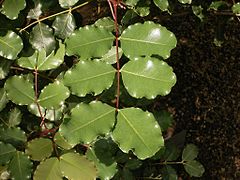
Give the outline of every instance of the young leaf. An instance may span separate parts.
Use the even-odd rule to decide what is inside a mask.
[[[156,6],[158,7],[163,11],[168,11],[169,5],[168,0],[153,0]]]
[[[58,159],[54,157],[52,158],[50,158],[42,162],[38,165],[36,170],[35,171],[33,176],[33,180],[62,180],[62,174],[60,168],[60,163]]]
[[[161,173],[163,177],[163,180],[177,180],[178,178],[177,173],[175,169],[168,165],[164,166],[161,170]]]
[[[117,142],[120,148],[123,152],[127,152],[131,149],[135,155],[140,159],[145,159],[154,155],[164,144],[163,138],[161,133],[161,129],[151,113],[142,111],[141,109],[135,108],[127,108],[119,110],[117,118],[117,123],[115,128],[113,131],[112,136],[115,142]]]
[[[205,171],[204,166],[199,162],[195,160],[191,161],[188,161],[184,163],[184,167],[187,172],[190,176],[199,177],[201,177]]]
[[[55,107],[57,107],[64,104],[65,99],[69,97],[70,94],[68,88],[64,86],[62,82],[58,81],[55,82],[47,86],[42,90],[38,100],[39,104],[44,108],[51,109]]]
[[[4,165],[8,163],[11,159],[16,151],[16,149],[10,144],[6,144],[2,142],[0,142],[0,165]]]
[[[94,93],[92,94],[97,95],[99,94],[104,90],[110,88],[113,82],[115,74],[115,69],[109,64],[103,63],[105,62],[95,61],[80,61],[75,67],[67,71],[64,77],[63,81],[66,86],[70,87],[71,92],[76,95],[82,97],[89,93]]]
[[[9,127],[14,127],[20,124],[20,123],[22,119],[22,115],[21,111],[17,108],[16,107],[10,111],[9,116],[9,122],[8,120],[9,124]]]
[[[180,3],[185,4],[191,4],[192,2],[192,0],[178,0]]]
[[[5,107],[8,102],[8,101],[5,89],[4,88],[0,88],[0,111],[2,111]]]
[[[16,33],[12,31],[8,31],[6,35],[4,36],[0,36],[0,56],[2,56],[10,60],[15,60],[22,49],[23,48],[23,44],[22,40]],[[3,2],[7,2],[9,1],[5,1]]]
[[[79,55],[83,60],[88,59],[92,57],[100,57],[107,53],[110,49],[112,46],[113,41],[115,37],[112,35],[110,31],[108,31],[104,28],[99,28],[93,25],[91,26],[86,26],[75,31],[66,41],[66,51],[68,55]]]
[[[4,79],[8,74],[9,73],[10,67],[13,61],[8,61],[10,60],[5,59],[2,57],[0,57],[0,80]]]
[[[116,62],[116,46],[114,46],[99,60],[102,61],[108,64],[115,64]],[[119,59],[121,58],[122,54],[123,53],[121,48],[119,47],[118,46]]]
[[[18,17],[19,12],[25,8],[26,4],[25,0],[5,0],[2,5],[1,12],[2,14],[6,15],[6,17],[12,20],[17,19]]]
[[[196,145],[192,144],[188,144],[184,149],[183,151],[182,158],[183,161],[189,161],[194,160],[197,156],[199,152],[199,151]]]
[[[80,154],[74,153],[69,153],[62,155],[60,158],[60,168],[64,176],[67,177],[72,180],[79,180],[79,177],[84,180],[91,180],[96,179],[97,173],[96,169],[93,163],[92,163],[83,156],[78,155]]]
[[[73,146],[69,144],[59,132],[57,132],[54,137],[54,142],[59,146],[64,149],[68,150],[72,148],[73,148]]]
[[[68,14],[62,14],[56,17],[56,18],[53,23],[52,27],[53,27],[55,31],[54,34],[58,37],[62,39],[65,39],[70,36],[73,32],[76,26],[75,20],[73,15],[70,13],[66,13]]]
[[[37,138],[39,139],[34,139],[28,142],[26,150],[26,153],[30,156],[32,160],[36,161],[40,161],[48,157],[52,154],[53,148],[52,141],[50,139],[42,138]]]
[[[232,10],[234,14],[239,15],[240,13],[240,2],[237,3],[232,6]]]
[[[34,94],[33,84],[31,83],[22,76],[13,76],[9,78],[8,78],[6,82],[5,83],[5,89],[7,93],[8,98],[15,103],[19,105],[27,105],[32,103],[35,101]]]
[[[17,180],[23,180],[30,179],[31,177],[32,167],[32,163],[27,155],[26,156],[23,152],[17,151],[16,151],[12,159],[9,164],[8,169],[10,172],[11,178]]]
[[[137,23],[128,27],[126,30],[124,30],[120,38],[121,42],[121,47],[125,55],[132,59],[136,57],[143,56],[159,55],[163,57],[165,59],[169,58],[171,50],[176,47],[176,39],[175,35],[164,27],[158,24],[156,24],[150,21],[148,21],[143,24]]]
[[[78,2],[80,0],[58,0],[61,7],[64,8],[68,8],[72,6]]]
[[[54,50],[56,45],[56,41],[53,35],[53,32],[51,28],[47,25],[43,23],[38,23],[33,29],[30,34],[30,38],[29,40],[33,47],[35,49],[39,51],[42,49],[45,49],[47,55],[48,55]]]
[[[129,62],[125,64],[121,71],[124,85],[130,95],[136,98],[140,98],[145,97],[149,99],[153,99],[158,95],[162,95],[164,96],[168,94],[176,82],[176,77],[172,69],[168,64],[163,61],[159,61],[158,59],[151,58],[147,57],[149,58],[142,59],[138,59],[133,61],[129,61]]]
[[[112,18],[108,17],[104,17],[102,18],[97,20],[94,24],[98,27],[107,29],[110,33],[111,32],[115,30],[115,24]]]
[[[65,119],[65,121],[61,125],[59,131],[61,135],[65,138],[66,138],[67,142],[72,145],[75,145],[81,142],[88,144],[94,140],[97,136],[108,133],[110,131],[114,124],[115,120],[114,116],[115,114],[115,109],[112,107],[106,104],[99,102],[94,101],[89,104],[82,104],[78,105],[71,111],[71,115],[70,119]]]

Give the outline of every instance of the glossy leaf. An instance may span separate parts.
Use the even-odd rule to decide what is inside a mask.
[[[240,2],[237,3],[232,6],[232,10],[234,14],[239,15],[240,15]]]
[[[81,104],[72,109],[70,119],[65,119],[64,123],[61,125],[59,131],[62,136],[66,139],[69,144],[74,145],[75,145],[81,142],[88,144],[94,140],[100,135],[104,134],[109,133],[109,132],[113,126],[115,121],[114,114],[115,116],[115,108],[112,107],[106,104],[99,102],[94,101],[89,104]]]
[[[41,7],[42,9],[42,5],[41,1],[37,0],[38,1],[34,1],[34,8],[29,10],[31,11],[28,12],[27,18],[32,19],[38,19],[42,13]]]
[[[59,132],[57,132],[54,137],[54,142],[59,146],[64,149],[68,150],[72,148],[73,148],[73,146],[69,144]]]
[[[35,101],[34,94],[33,84],[31,83],[27,80],[22,77],[24,76],[13,76],[9,78],[8,78],[6,82],[5,83],[5,89],[7,93],[8,98],[15,103],[19,105],[27,105],[32,103]]]
[[[142,59],[141,58],[136,60],[127,62],[121,70],[124,85],[130,95],[136,98],[140,98],[145,97],[149,99],[153,99],[158,95],[164,95],[162,96],[169,94],[169,93],[176,82],[176,77],[172,69],[168,64],[163,61],[158,61],[160,60],[152,58],[148,58]]]
[[[11,159],[16,151],[16,149],[10,144],[6,144],[2,142],[0,142],[0,165],[4,165],[8,163]]]
[[[79,180],[79,178],[80,176],[82,180],[92,180],[96,179],[97,173],[94,164],[88,160],[83,156],[78,155],[80,154],[74,153],[69,153],[62,155],[60,158],[60,168],[64,176],[72,180]]]
[[[136,6],[139,1],[140,0],[125,0],[126,5],[132,6]]]
[[[161,170],[161,171],[163,179],[164,180],[177,180],[178,178],[177,173],[175,169],[168,165],[164,166]]]
[[[23,152],[17,151],[14,154],[14,155],[8,166],[8,170],[10,171],[11,178],[17,180],[26,180],[31,178],[32,167],[32,163],[27,155],[26,156]]]
[[[52,154],[53,149],[53,145],[51,140],[46,138],[37,138],[39,139],[34,139],[28,142],[26,150],[26,153],[30,156],[32,160],[36,161],[40,161],[48,157]]]
[[[42,90],[38,100],[39,103],[43,108],[52,109],[55,107],[59,107],[59,106],[64,104],[65,99],[69,97],[70,94],[68,88],[64,86],[62,82],[58,81],[55,82],[47,86]]]
[[[150,7],[151,1],[147,0],[140,0],[135,9],[135,13],[136,11],[138,15],[142,17],[144,17],[150,14]]]
[[[187,173],[191,176],[197,177],[201,177],[205,171],[205,170],[202,164],[195,160],[191,161],[188,161],[184,163],[184,167]]]
[[[107,29],[109,32],[114,31],[115,31],[115,24],[112,18],[110,17],[104,17],[102,18],[97,20],[94,24],[98,27]]]
[[[66,41],[66,49],[67,55],[79,55],[83,60],[88,59],[92,57],[100,57],[107,53],[110,49],[112,45],[114,38],[114,37],[109,30],[108,32],[105,28],[99,28],[95,26],[91,25],[93,26],[86,26],[75,31],[74,32]]]
[[[199,152],[198,147],[193,144],[188,144],[184,149],[183,151],[182,158],[183,161],[189,161],[194,160],[197,156]]]
[[[102,61],[108,64],[115,64],[116,62],[116,46],[114,46],[108,51],[109,52],[105,54],[100,60],[101,61]],[[119,59],[121,58],[122,54],[122,50],[119,46],[118,51],[119,55]]]
[[[0,36],[0,56],[2,56],[6,58],[11,60],[15,60],[22,49],[23,48],[23,44],[22,40],[16,33],[12,31],[8,31],[6,35],[4,36]],[[5,2],[7,2],[6,0]]]
[[[21,111],[17,108],[16,107],[10,111],[9,115],[9,119],[8,124],[9,122],[9,127],[14,127],[20,124],[20,123],[22,119],[22,115]]]
[[[72,34],[76,27],[76,23],[74,17],[71,13],[66,13],[68,14],[62,14],[56,17],[56,18],[53,23],[52,27],[53,27],[55,31],[54,30],[54,34],[58,37],[62,39],[64,39],[68,37]]]
[[[8,75],[10,68],[11,65],[13,61],[8,61],[10,60],[5,59],[2,57],[0,57],[0,80],[4,79]],[[1,46],[0,48],[1,50]]]
[[[178,0],[180,3],[185,4],[191,4],[192,2],[192,0]]]
[[[80,0],[58,0],[61,7],[64,8],[68,8],[72,6],[78,2]]]
[[[6,15],[6,17],[12,20],[17,19],[20,12],[22,10],[25,8],[26,4],[25,0],[5,0],[2,4],[1,13],[5,15]]]
[[[5,107],[8,102],[8,101],[5,89],[4,88],[0,88],[0,111],[2,111]]]
[[[147,21],[143,24],[137,23],[128,27],[128,28],[124,30],[120,38],[121,42],[121,47],[123,51],[123,53],[131,59],[141,56],[149,56],[153,55],[153,54],[162,56],[165,59],[169,58],[171,50],[176,47],[176,39],[175,35],[164,27],[158,24],[148,21]]]
[[[113,131],[112,136],[115,142],[117,142],[121,150],[127,153],[131,149],[135,155],[140,159],[145,159],[154,155],[164,144],[163,138],[161,133],[161,129],[151,113],[142,111],[141,109],[135,108],[128,108],[119,110],[117,118],[117,123],[115,128]]]
[[[168,0],[153,0],[153,1],[157,7],[158,7],[163,11],[168,11],[169,5]]]
[[[47,55],[48,55],[54,50],[56,45],[56,41],[53,35],[53,32],[51,28],[47,25],[43,23],[38,23],[37,25],[33,27],[32,31],[31,31],[29,40],[33,47],[35,49],[39,51],[42,49],[45,49]]]
[[[37,168],[34,173],[33,180],[62,180],[62,174],[60,168],[60,163],[58,159],[54,157],[49,159],[48,159],[40,163],[37,167]]]
[[[96,95],[100,94],[103,90],[110,88],[113,82],[115,74],[115,69],[109,64],[103,63],[105,62],[95,61],[80,61],[75,67],[67,71],[65,75],[63,80],[64,84],[70,88],[72,94],[82,97],[89,93]]]

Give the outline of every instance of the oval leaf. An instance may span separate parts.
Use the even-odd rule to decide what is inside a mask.
[[[41,11],[42,6],[42,2],[38,1],[34,1],[34,5],[35,5],[33,9],[30,9],[28,13],[27,18],[34,19],[38,19],[42,13],[42,9]]]
[[[66,86],[70,87],[71,92],[76,95],[82,97],[89,93],[94,93],[92,94],[97,95],[99,94],[104,90],[110,88],[113,82],[115,74],[115,69],[109,64],[103,63],[105,62],[95,61],[80,61],[75,67],[67,71],[64,77],[63,81]]]
[[[184,163],[184,167],[187,172],[190,176],[199,177],[201,177],[205,171],[205,170],[202,164],[195,160],[191,161],[188,161]]]
[[[14,127],[20,124],[20,123],[22,119],[22,115],[21,111],[17,108],[16,107],[10,111],[9,116],[9,122],[8,120],[9,127]]]
[[[167,95],[176,82],[176,77],[172,69],[168,64],[163,61],[159,61],[158,59],[150,58],[146,58],[144,59],[138,59],[133,61],[129,61],[129,62],[125,64],[121,71],[124,85],[131,96],[135,97],[136,98],[140,98],[145,97],[149,99],[153,99],[158,95]]]
[[[73,148],[73,146],[69,144],[59,132],[57,132],[54,137],[54,142],[59,146],[64,149],[68,150],[72,148]]]
[[[62,180],[62,173],[61,173],[59,160],[57,158],[53,157],[54,158],[47,159],[47,160],[40,163],[37,167],[37,168],[34,173],[33,180]]]
[[[64,176],[72,180],[79,180],[80,177],[80,180],[92,180],[96,179],[97,173],[94,165],[83,156],[78,155],[80,154],[72,153],[68,153],[63,155],[60,157],[60,168]]]
[[[24,76],[13,76],[9,78],[8,78],[5,84],[5,89],[7,93],[8,98],[15,103],[19,105],[27,105],[32,103],[35,101],[35,97],[33,86],[34,85],[27,80],[22,77]]]
[[[108,64],[115,64],[116,62],[116,46],[114,46],[108,51],[109,52],[105,54],[100,60],[101,61],[102,61]],[[118,46],[119,59],[121,58],[122,54],[122,49],[119,47]]]
[[[239,15],[240,13],[240,2],[237,3],[232,6],[232,10],[234,14]]]
[[[66,41],[66,47],[67,47],[66,51],[68,55],[78,55],[83,59],[87,59],[93,57],[100,57],[107,53],[110,49],[112,46],[113,41],[115,37],[112,35],[110,31],[108,31],[104,28],[99,28],[95,26],[91,25],[93,26],[86,26],[74,32]]]
[[[70,94],[68,88],[64,86],[62,82],[57,81],[47,86],[42,90],[38,100],[39,104],[43,107],[48,109],[52,109],[55,107],[57,107],[64,104],[65,99],[69,97]]]
[[[176,39],[175,35],[164,27],[158,24],[153,23],[153,22],[148,21],[143,24],[138,23],[130,26],[125,30],[123,32],[120,38],[121,42],[121,47],[122,49],[124,54],[130,58],[132,58],[142,56],[146,56],[157,55],[161,56],[165,59],[167,59],[170,55],[170,51],[174,48],[176,47]]]
[[[151,113],[142,111],[141,109],[135,108],[128,108],[119,110],[117,117],[117,123],[115,128],[112,134],[114,141],[118,143],[120,148],[123,152],[127,152],[131,149],[135,155],[140,159],[145,159],[152,156],[164,145],[164,141],[162,135],[161,130],[157,122]]]
[[[183,151],[182,158],[183,161],[189,161],[194,160],[197,156],[199,152],[199,151],[196,145],[192,144],[188,144],[184,149]]]
[[[14,61],[10,61],[2,57],[0,57],[0,80],[4,79],[8,75],[11,65],[13,62]],[[1,50],[1,46],[0,48]]]
[[[108,30],[108,31],[112,31],[111,32],[115,30],[115,24],[112,18],[108,17],[104,17],[102,18],[97,20],[94,24],[98,27],[104,28]]]
[[[17,58],[17,56],[22,49],[23,48],[23,44],[22,40],[16,33],[12,31],[8,31],[8,32],[4,37],[0,36],[0,56],[2,56],[8,59],[13,60]],[[6,2],[8,1],[3,1]]]
[[[25,8],[26,4],[25,0],[5,0],[2,5],[1,12],[2,14],[6,15],[6,17],[12,20],[17,19],[18,17],[19,12]]]
[[[0,88],[0,111],[2,111],[5,107],[8,102],[8,101],[5,89],[4,88]]]
[[[10,161],[16,151],[16,149],[10,144],[6,144],[2,142],[0,142],[0,164],[1,166],[4,165]]]
[[[175,169],[168,165],[164,166],[161,170],[162,176],[163,176],[163,180],[177,180],[178,178],[177,173]]]
[[[153,0],[156,6],[160,8],[158,9],[161,9],[163,11],[168,11],[169,5],[168,0]]]
[[[52,154],[53,148],[52,141],[50,139],[42,138],[37,138],[39,139],[34,139],[28,142],[26,150],[26,153],[30,156],[32,160],[39,161],[40,161],[48,157]]]
[[[110,131],[114,124],[115,120],[114,116],[115,114],[115,108],[112,107],[106,104],[99,102],[94,101],[89,104],[82,104],[78,105],[73,109],[72,110],[70,119],[65,119],[64,123],[60,126],[59,132],[71,145],[75,145],[81,142],[88,144],[94,140],[97,136],[108,133]]]
[[[58,0],[61,7],[63,8],[67,8],[72,6],[78,2],[80,0]]]

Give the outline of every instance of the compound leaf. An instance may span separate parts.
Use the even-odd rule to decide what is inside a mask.
[[[23,48],[23,44],[22,40],[16,33],[12,31],[8,31],[6,35],[4,36],[0,36],[0,56],[2,56],[6,58],[11,60],[15,60],[17,57],[17,56],[22,49]],[[9,1],[5,1],[3,2],[7,2]]]
[[[16,151],[12,159],[9,164],[8,169],[10,172],[11,177],[15,179],[16,180],[26,180],[31,178],[32,167],[32,163],[27,155],[22,152],[18,151]]]
[[[57,107],[64,104],[64,100],[69,97],[70,94],[68,88],[64,86],[62,82],[58,81],[55,82],[47,86],[42,90],[38,100],[39,103],[43,108],[52,109],[55,107]]]
[[[56,17],[56,18],[53,23],[52,27],[54,28],[55,32],[54,32],[56,36],[62,39],[64,39],[70,36],[73,32],[76,26],[75,20],[73,15],[70,13],[66,13],[68,14],[62,14]]]
[[[8,120],[9,127],[14,127],[20,124],[20,123],[22,119],[22,115],[21,111],[17,108],[16,107],[10,111],[9,116],[9,122]]]
[[[59,132],[57,132],[54,137],[54,142],[59,146],[64,149],[68,150],[72,148],[73,148],[73,146],[69,144]]]
[[[88,144],[94,140],[98,136],[103,134],[110,133],[109,132],[113,126],[115,121],[114,114],[115,116],[115,108],[112,107],[106,104],[99,102],[94,101],[89,104],[81,104],[72,109],[70,119],[66,119],[60,127],[59,131],[62,136],[66,139],[69,144],[74,145],[75,145],[81,142]]]
[[[78,30],[74,31],[74,32],[66,41],[66,51],[68,55],[78,55],[83,59],[88,59],[92,57],[100,57],[107,53],[110,49],[112,46],[113,41],[115,37],[111,34],[111,31],[108,31],[104,28],[100,28],[93,25],[91,26],[87,26],[83,27]]]
[[[192,144],[188,144],[184,149],[183,151],[182,158],[183,161],[189,161],[194,160],[197,156],[199,152],[199,151],[196,145]]]
[[[2,142],[0,142],[0,165],[4,165],[10,161],[16,151],[16,149],[10,144],[6,144]]]
[[[75,67],[67,71],[64,77],[63,81],[66,86],[70,87],[71,93],[76,95],[82,97],[89,93],[94,93],[92,94],[97,95],[99,94],[104,90],[110,88],[113,82],[115,74],[115,69],[109,64],[103,63],[105,62],[95,61],[80,61]]]
[[[160,61],[157,59],[146,57],[148,58],[142,59],[137,59],[133,61],[129,61],[129,62],[125,64],[121,71],[124,85],[130,95],[136,98],[140,98],[145,97],[149,99],[153,99],[158,95],[167,95],[176,82],[176,77],[172,69],[166,62],[162,61]]]
[[[94,23],[97,27],[104,28],[111,32],[115,30],[115,24],[112,18],[108,17],[104,17],[100,19],[99,19]]]
[[[27,105],[33,103],[35,100],[34,95],[34,91],[32,83],[31,83],[22,76],[13,76],[9,78],[8,78],[6,82],[5,83],[5,89],[7,93],[8,98],[15,103],[19,105]]]
[[[72,180],[79,180],[79,178],[80,176],[82,180],[91,180],[96,179],[97,173],[96,169],[93,163],[88,160],[83,156],[78,155],[80,154],[74,153],[66,153],[60,157],[60,168],[64,176],[67,177]]]
[[[62,8],[67,8],[72,6],[78,2],[80,0],[59,0],[59,3]]]
[[[199,162],[195,160],[191,161],[188,161],[184,163],[184,167],[187,173],[191,176],[197,177],[201,177],[203,174],[205,170],[202,164]]]
[[[159,6],[159,10],[160,9],[163,11],[168,11],[169,5],[168,0],[153,0],[153,1],[158,8]]]
[[[40,161],[48,157],[52,154],[53,148],[52,141],[50,139],[42,138],[37,138],[39,139],[34,139],[28,142],[26,150],[26,153],[30,156],[32,160],[39,161]]]
[[[108,64],[115,64],[116,62],[116,46],[114,46],[99,60],[105,62]],[[122,49],[119,47],[118,46],[119,59],[121,58],[122,54]]]
[[[19,12],[25,8],[26,4],[25,0],[5,0],[2,5],[1,12],[2,14],[6,15],[6,17],[12,20],[17,19],[18,17]]]
[[[2,111],[5,107],[8,102],[8,100],[5,89],[4,88],[0,88],[0,111]]]
[[[176,39],[175,35],[164,27],[158,24],[156,24],[150,21],[147,21],[143,24],[139,23],[133,24],[135,25],[128,26],[128,28],[124,30],[120,38],[121,42],[121,47],[123,51],[124,54],[130,58],[133,58],[143,56],[159,55],[166,59],[170,56],[170,52],[176,45]]]
[[[47,159],[39,164],[37,167],[37,168],[34,173],[33,180],[62,180],[62,174],[60,168],[60,163],[58,159],[54,157],[53,158]]]
[[[128,108],[119,110],[117,117],[117,123],[115,128],[113,131],[112,136],[115,142],[117,142],[121,150],[127,153],[131,149],[135,155],[140,159],[145,159],[152,156],[164,145],[164,141],[162,135],[161,130],[157,122],[154,117],[151,113],[142,111],[141,109],[135,108]]]

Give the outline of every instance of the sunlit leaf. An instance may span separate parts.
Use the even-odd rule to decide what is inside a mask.
[[[0,165],[4,165],[8,163],[11,159],[16,151],[16,149],[10,144],[6,144],[2,142],[0,142]]]
[[[80,0],[58,0],[61,7],[64,8],[68,8],[72,6],[78,2]]]
[[[154,54],[157,55],[161,56],[165,59],[169,58],[171,50],[176,47],[176,39],[175,35],[164,27],[159,24],[156,24],[150,21],[146,21],[144,24],[138,23],[135,24],[130,26],[125,30],[123,32],[120,38],[121,43],[121,47],[125,55],[132,59],[136,57],[143,56],[150,56]]]
[[[101,61],[106,62],[108,64],[115,64],[116,62],[116,46],[114,46],[108,51],[109,52],[105,54],[100,60]],[[119,47],[118,46],[119,59],[121,58],[122,54],[122,49]]]
[[[21,111],[17,108],[16,107],[10,111],[9,116],[9,122],[8,120],[9,124],[9,127],[14,127],[20,124],[20,123],[22,119],[22,115]]]
[[[58,37],[62,39],[64,39],[68,37],[72,34],[75,29],[76,25],[74,17],[71,13],[66,13],[68,14],[62,14],[56,17],[56,18],[53,23],[52,27],[53,27],[55,31],[54,30],[54,34]]]
[[[196,145],[192,144],[188,144],[184,149],[183,151],[182,158],[183,161],[189,161],[194,160],[197,156],[199,152],[199,151]]]
[[[97,95],[99,94],[104,90],[110,88],[113,82],[115,74],[115,69],[109,64],[99,61],[80,61],[75,67],[67,71],[65,75],[63,80],[64,84],[70,88],[72,94],[82,97],[89,93],[94,93],[92,94]]]
[[[168,0],[153,0],[153,1],[157,7],[158,7],[163,11],[168,11],[169,5]]]
[[[237,3],[232,6],[232,10],[234,14],[239,15],[240,13],[240,2]]]
[[[73,146],[69,144],[59,132],[57,132],[54,137],[54,142],[59,146],[64,149],[68,149],[66,150],[73,148]]]
[[[8,75],[10,68],[10,67],[13,62],[14,61],[10,61],[6,59],[5,59],[2,57],[0,57],[0,80],[4,79]]]
[[[191,161],[187,161],[184,163],[184,167],[187,173],[191,176],[197,177],[201,177],[205,171],[205,170],[203,166],[201,163],[195,160]]]
[[[33,84],[31,83],[27,80],[22,77],[24,76],[13,76],[9,78],[8,78],[5,84],[5,89],[7,93],[8,98],[15,103],[21,105],[27,105],[32,103],[35,101],[34,94]]]
[[[34,173],[33,180],[62,180],[62,173],[61,173],[59,160],[57,158],[53,157],[53,158],[48,159],[40,163],[37,167]]]
[[[167,63],[163,61],[159,61],[158,59],[151,58],[147,58],[143,59],[141,58],[136,60],[130,61],[124,65],[122,69],[121,70],[123,81],[125,87],[131,96],[138,98],[140,98],[145,97],[149,99],[153,99],[158,95],[164,95],[162,96],[169,94],[169,93],[176,82],[176,77],[172,69]]]
[[[94,23],[97,27],[104,28],[111,32],[112,31],[116,30],[115,29],[115,24],[112,18],[108,17],[104,17],[104,18],[99,19]]]
[[[2,56],[8,59],[13,60],[17,58],[17,56],[22,49],[23,48],[23,44],[22,40],[16,33],[12,31],[8,31],[8,33],[4,36],[0,36],[0,56]],[[8,1],[3,1],[6,2]]]
[[[5,0],[4,2],[3,0],[1,11],[2,14],[6,15],[6,17],[12,20],[17,19],[18,17],[19,12],[25,8],[26,4],[25,0]]]
[[[115,116],[115,108],[103,103],[94,101],[89,104],[81,104],[72,109],[70,119],[67,118],[60,127],[59,131],[61,135],[65,138],[66,138],[67,142],[73,145],[77,144],[81,142],[88,144],[94,140],[98,136],[103,134],[110,133],[109,132],[113,126],[115,121],[114,114]]]
[[[5,89],[4,88],[0,88],[0,111],[2,111],[5,107],[8,102],[8,100]]]
[[[112,45],[114,38],[113,34],[109,30],[108,32],[105,28],[101,28],[91,25],[93,26],[85,26],[75,31],[74,32],[66,41],[66,51],[68,55],[78,55],[83,59],[87,59],[93,57],[100,57],[107,53],[110,49]]]
[[[96,169],[93,163],[88,160],[83,156],[78,155],[80,154],[74,153],[69,153],[62,155],[60,158],[60,168],[64,176],[67,177],[72,180],[79,180],[79,176],[81,180],[92,180],[96,179],[97,173]]]
[[[136,4],[140,1],[138,0],[125,0],[126,5],[133,6],[138,5]]]
[[[119,110],[117,118],[117,123],[115,128],[113,131],[112,136],[115,142],[117,142],[121,150],[127,153],[131,149],[135,155],[140,159],[145,159],[154,155],[164,144],[163,138],[162,136],[160,127],[156,121],[151,113],[142,111],[141,109],[135,108],[128,108]]]
[[[201,5],[199,6],[192,6],[192,10],[195,15],[202,21],[203,21],[204,17],[203,12],[202,14],[203,9]]]
[[[192,0],[178,0],[180,3],[185,4],[191,4],[192,2]]]
[[[42,14],[42,9],[41,11],[42,6],[42,2],[41,4],[40,0],[36,0],[38,1],[34,1],[34,8],[29,10],[31,11],[28,12],[27,18],[32,19],[38,19],[41,14]]]
[[[163,175],[163,180],[177,180],[178,178],[177,173],[175,169],[168,165],[166,165],[161,169],[162,177]]]
[[[150,7],[151,1],[147,0],[140,0],[135,9],[135,11],[139,16],[144,17],[150,14]]]

